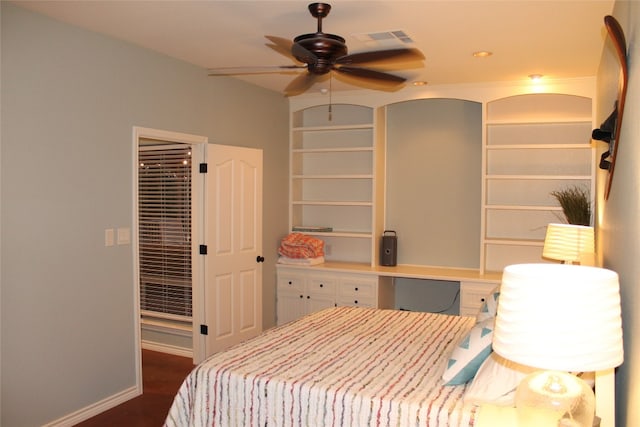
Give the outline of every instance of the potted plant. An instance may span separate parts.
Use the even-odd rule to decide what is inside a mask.
[[[577,225],[590,226],[591,222],[591,203],[589,195],[589,191],[582,187],[574,186],[560,190],[551,192],[550,194],[557,199],[564,213],[566,220],[569,224]]]

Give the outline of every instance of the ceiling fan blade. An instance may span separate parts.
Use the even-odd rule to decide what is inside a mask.
[[[293,41],[280,37],[267,35],[264,37],[273,43],[267,43],[266,45],[277,52],[294,60],[296,60],[292,53],[292,49]]]
[[[336,59],[335,63],[343,65],[358,64],[366,64],[375,63],[379,64],[400,62],[421,61],[426,59],[420,50],[413,48],[396,48],[398,49],[379,50],[349,54]]]
[[[307,64],[315,64],[318,59],[316,55],[299,44],[287,39],[281,37],[266,35],[265,37],[274,44],[266,44],[276,51],[286,56],[291,57],[295,60]]]
[[[284,90],[285,96],[291,96],[300,94],[304,92],[308,89],[317,81],[319,76],[315,74],[308,73],[304,73],[292,80],[287,86]]]
[[[293,55],[296,59],[301,61],[307,64],[317,64],[318,58],[315,54],[304,47],[298,43],[293,43],[292,46],[291,51]]]
[[[282,37],[266,35],[264,36],[274,44],[278,46],[282,49],[289,52],[291,51],[291,47],[293,43],[291,40]]]
[[[404,83],[407,79],[401,76],[366,68],[346,66],[334,67],[337,72],[362,79],[371,80],[375,81],[376,83],[394,86]]]
[[[232,67],[213,68],[208,70],[208,76],[230,76],[254,74],[278,73],[287,74],[295,72],[299,69],[307,69],[306,65],[300,65],[290,64],[292,65],[270,66],[254,66]]]

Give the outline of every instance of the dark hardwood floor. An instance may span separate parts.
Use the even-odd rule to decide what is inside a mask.
[[[143,394],[103,413],[78,424],[77,427],[111,427],[115,426],[130,427],[158,427],[162,426],[175,394],[186,376],[194,367],[191,359],[147,350],[143,350]]]

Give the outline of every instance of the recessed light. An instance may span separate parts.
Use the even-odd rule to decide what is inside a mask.
[[[482,58],[491,56],[493,53],[489,51],[475,51],[477,52],[473,52],[473,56],[476,57]]]
[[[411,84],[413,84],[413,86],[424,86],[428,84],[428,82],[426,81],[415,81]]]
[[[543,76],[542,74],[531,74],[528,76],[532,81],[537,82],[541,80]]]

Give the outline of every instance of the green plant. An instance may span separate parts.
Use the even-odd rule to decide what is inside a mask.
[[[569,224],[589,226],[591,222],[591,203],[589,195],[589,191],[584,188],[575,186],[552,192],[550,194],[557,199]]]

